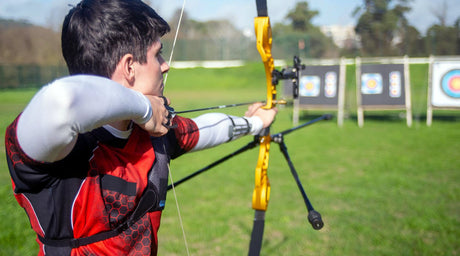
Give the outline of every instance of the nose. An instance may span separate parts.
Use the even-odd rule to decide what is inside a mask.
[[[167,62],[166,62],[162,56],[160,56],[160,65],[161,71],[163,74],[168,72],[170,68],[170,67]]]

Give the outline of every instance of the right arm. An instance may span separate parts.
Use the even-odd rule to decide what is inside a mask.
[[[142,125],[152,119],[152,110],[149,99],[140,93],[125,87],[109,79],[95,76],[79,75],[59,79],[44,87],[36,94],[18,119],[17,133],[18,141],[22,149],[28,156],[37,161],[52,162],[62,159],[70,153],[77,140],[78,134],[90,131],[101,126],[115,121],[130,120]]]

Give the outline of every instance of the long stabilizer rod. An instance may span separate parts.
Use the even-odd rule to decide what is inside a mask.
[[[276,137],[283,135],[283,136],[288,134],[294,131],[310,125],[323,120],[330,120],[332,119],[332,115],[330,114],[325,114],[321,116],[310,121],[300,125],[283,131],[279,133],[271,135],[272,139],[276,140]]]
[[[168,186],[167,190],[171,190],[173,186],[177,187],[177,186],[190,179],[210,169],[227,160],[248,150],[253,148],[259,144],[259,142],[255,137],[254,140],[248,143],[248,144],[233,152],[196,171],[193,173],[169,185]],[[283,135],[290,133],[294,131],[312,124],[322,120],[329,120],[333,117],[329,114],[327,114],[320,117],[303,124],[281,132],[276,134],[272,135],[272,140],[277,143],[278,143],[280,137],[283,138]]]
[[[255,147],[258,143],[258,141],[254,140],[253,140],[246,145],[235,151],[221,158],[193,173],[177,181],[172,184],[168,185],[168,190],[172,189],[173,186],[176,187],[182,183],[206,171],[223,162],[237,155]]]
[[[297,172],[292,162],[288,153],[286,145],[285,144],[282,140],[279,144],[281,152],[282,152],[290,168],[292,174],[300,191],[307,208],[308,212],[308,219],[310,223],[315,230],[319,230],[320,229],[324,226],[321,216],[319,212],[315,211],[306,193],[300,180]]]

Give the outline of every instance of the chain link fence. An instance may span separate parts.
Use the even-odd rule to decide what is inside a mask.
[[[25,88],[35,87],[39,87],[50,82],[59,77],[63,76],[68,75],[67,67],[63,66],[50,66],[28,65],[0,65],[0,89]]]

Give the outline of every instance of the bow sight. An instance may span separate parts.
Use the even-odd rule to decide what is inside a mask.
[[[293,60],[293,66],[291,67],[285,68],[280,71],[274,69],[272,73],[272,84],[276,86],[279,82],[279,80],[286,80],[290,79],[292,80],[293,88],[293,97],[294,99],[298,98],[299,88],[299,77],[300,71],[305,69],[305,65],[302,64],[300,58],[294,55]]]

